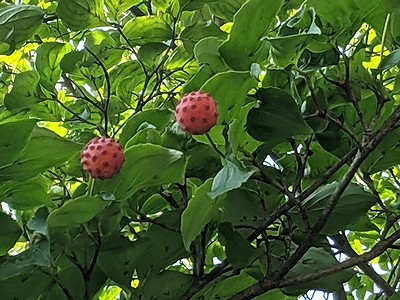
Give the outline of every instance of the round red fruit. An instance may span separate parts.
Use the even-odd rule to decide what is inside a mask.
[[[116,142],[113,138],[101,137],[97,137],[88,142],[81,154],[81,160],[82,166],[84,171],[88,172],[93,178],[100,179],[109,179],[116,175],[120,170],[124,163],[125,159],[124,153],[121,145]]]
[[[217,104],[213,97],[208,94],[201,91],[192,92],[182,97],[178,104],[176,108],[176,120],[182,130],[190,134],[197,135],[203,134],[208,132],[217,122],[218,116],[218,111]]]

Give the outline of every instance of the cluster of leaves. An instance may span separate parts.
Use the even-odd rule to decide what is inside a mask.
[[[399,279],[400,227],[398,214],[400,109],[397,102],[400,91],[400,78],[398,74],[400,35],[400,4],[390,0],[285,1],[281,0],[26,0],[0,2],[0,192],[3,209],[0,213],[0,299],[248,299],[295,299],[311,290],[332,292],[342,299],[364,299],[378,287],[379,293],[373,299],[395,296]],[[79,161],[80,150],[95,135],[113,136],[125,147],[126,161],[120,173],[111,180],[93,180],[83,173]],[[175,124],[174,109],[181,94],[199,90],[207,92],[216,99],[219,109],[219,122],[206,136],[188,136]],[[370,263],[381,268],[379,275]]]

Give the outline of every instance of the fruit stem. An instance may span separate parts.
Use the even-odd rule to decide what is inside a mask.
[[[89,196],[93,196],[95,183],[95,179],[94,178],[90,176],[90,178],[88,184],[88,194]]]
[[[222,158],[225,158],[225,156],[219,149],[212,139],[209,133],[207,131],[206,136],[212,147]]]

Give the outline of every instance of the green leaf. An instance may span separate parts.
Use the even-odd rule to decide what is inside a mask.
[[[11,55],[14,51],[14,50],[19,48],[33,35],[36,30],[42,23],[44,15],[44,11],[40,7],[32,5],[10,5],[0,8],[0,54]]]
[[[210,197],[213,199],[227,192],[240,187],[244,183],[255,173],[255,169],[252,169],[243,167],[239,161],[234,161],[226,160],[226,164],[215,177],[210,194]]]
[[[268,88],[266,89],[260,89],[258,92],[261,102],[260,107],[251,109],[247,117],[247,129],[249,134],[254,138],[258,140],[267,142],[269,145],[273,146],[291,137],[298,135],[304,135],[311,134],[312,132],[311,128],[305,123],[293,98],[290,94],[283,90],[275,88]]]
[[[129,289],[131,285],[132,277],[133,273],[135,269],[136,257],[135,251],[131,251],[133,244],[126,238],[118,236],[114,236],[102,245],[98,260],[98,263],[101,268],[109,278],[123,287]]]
[[[44,86],[44,87],[50,91],[52,91],[59,80],[62,72],[60,65],[61,61],[65,54],[69,53],[72,49],[71,45],[62,43],[52,42],[48,42],[50,43],[45,43],[39,46],[36,51],[36,63],[35,61],[36,69],[40,76],[41,82]]]
[[[394,293],[393,295],[388,298],[388,300],[400,300],[400,293]]]
[[[248,0],[241,8],[234,17],[234,24],[228,41],[223,44],[220,49],[221,54],[225,60],[233,69],[242,71],[249,70],[252,63],[255,63],[265,59],[265,51],[261,51],[263,42],[259,41],[272,27],[276,25],[276,16],[280,9],[283,3],[283,0]]]
[[[159,225],[153,225],[135,242],[133,247],[136,251],[136,259],[137,273],[140,280],[155,274],[174,263],[178,260],[188,255],[184,248],[181,235],[179,231],[180,225],[181,211],[174,211],[165,213],[160,217],[155,220]]]
[[[372,194],[365,191],[359,186],[357,184],[352,183],[347,188],[339,200],[327,222],[321,232],[324,234],[333,234],[339,232],[337,231],[348,229],[349,224],[350,225],[356,224],[360,219],[377,201],[376,197]],[[316,222],[329,202],[331,196],[334,192],[338,184],[337,182],[333,182],[322,187],[315,191],[314,193],[304,200],[302,204],[307,213],[311,227]],[[293,220],[299,227],[305,230],[304,222],[297,211],[296,214],[292,209],[293,216]]]
[[[40,100],[37,95],[37,89],[40,78],[39,74],[35,71],[26,71],[18,74],[15,78],[12,90],[5,96],[4,103],[7,109],[11,111],[18,111],[24,109],[29,108],[35,105]]]
[[[226,248],[226,254],[228,258],[230,263],[235,267],[240,268],[244,268],[250,265],[256,260],[260,253],[258,249],[249,244],[246,238],[245,238],[237,231],[233,230],[232,224],[224,222],[220,224],[218,228],[219,232],[223,237],[224,241],[223,242]]]
[[[197,189],[192,198],[189,199],[188,205],[182,214],[181,229],[183,241],[186,250],[189,251],[191,243],[199,236],[202,230],[206,225],[217,217],[219,212],[219,208],[218,201],[212,200],[208,194],[210,192],[212,183],[212,179],[209,179],[202,185]]]
[[[400,154],[400,129],[395,129],[385,137],[379,145],[375,149],[367,158],[363,163],[361,167],[362,171],[368,174],[376,173],[390,168],[398,164],[398,158]]]
[[[171,122],[173,115],[172,110],[164,109],[148,109],[150,110],[145,110],[139,113],[134,115],[127,120],[122,130],[120,137],[120,143],[124,144],[135,135],[138,131],[140,126],[145,123],[153,125],[161,132],[165,130],[166,125]]]
[[[17,222],[13,220],[10,216],[2,212],[0,212],[0,255],[5,255],[8,251],[10,249],[13,247],[21,235],[22,231]]]
[[[115,20],[116,20],[121,17],[121,15],[127,11],[131,7],[141,3],[141,0],[104,0],[106,6],[108,10]]]
[[[225,2],[224,0],[220,1],[222,0],[179,0],[180,6],[181,6],[181,10],[186,11],[192,11],[201,9],[205,4],[219,2]]]
[[[101,182],[97,187],[100,191],[104,191],[113,193],[117,200],[124,200],[140,190],[148,187],[177,182],[183,182],[186,160],[181,152],[156,145],[148,144],[139,144],[128,148],[125,152],[125,156],[126,160],[119,174],[110,180]]]
[[[182,41],[185,48],[189,53],[193,54],[193,50],[195,46],[198,42],[204,38],[210,39],[208,38],[213,37],[223,40],[227,38],[227,34],[220,29],[215,23],[211,22],[203,22],[199,23],[196,23],[192,25],[185,28],[182,32],[180,36],[180,40]]]
[[[5,123],[0,125],[0,150],[2,154],[0,157],[0,168],[7,165],[11,164],[24,148],[26,145],[26,143],[30,137],[31,133],[36,122],[37,121],[29,119],[27,120],[20,120],[12,122]]]
[[[9,182],[4,184],[0,189],[0,194],[4,199],[4,200],[11,208],[19,210],[27,210],[36,208],[43,205],[50,207],[54,206],[48,193],[48,186],[41,177],[35,178],[26,181],[20,182]]]
[[[142,46],[141,46],[138,52],[138,57],[141,62],[147,67],[149,68],[153,68],[157,67],[160,63],[163,56],[161,55],[165,52],[164,51],[168,49],[168,45],[161,43],[148,43]]]
[[[315,71],[320,69],[320,68],[338,64],[340,56],[336,49],[333,48],[326,51],[318,53],[313,52],[307,49],[303,51],[297,63],[298,67],[302,70],[307,72],[310,71]]]
[[[143,299],[156,300],[161,300],[180,299],[189,287],[193,279],[192,275],[184,274],[180,272],[167,270],[160,273],[155,274],[145,281],[143,285],[138,290]]]
[[[123,27],[123,31],[133,45],[143,45],[150,42],[161,42],[166,41],[172,38],[173,33],[171,28],[165,21],[158,17],[154,16],[141,16],[143,17],[138,17],[127,22]]]
[[[41,240],[32,245],[29,249],[15,256],[8,257],[6,261],[1,265],[0,272],[0,281],[10,278],[28,273],[30,273],[34,267],[50,268],[52,260],[50,252],[50,242],[47,240]]]
[[[249,275],[243,270],[239,275],[233,276],[221,281],[216,282],[214,285],[210,284],[211,287],[207,290],[206,290],[204,294],[198,297],[194,298],[195,300],[208,299],[229,299],[236,294],[241,291],[257,283],[257,280]]]
[[[35,176],[49,168],[57,166],[65,162],[81,150],[81,145],[75,143],[60,137],[50,130],[43,128],[35,128],[31,137],[24,149],[12,165],[0,168],[0,181],[15,180],[24,180]]]
[[[106,25],[106,19],[104,13],[104,0],[59,0],[57,10],[56,12],[57,14],[64,24],[72,30],[77,31],[100,26],[102,25]]]
[[[257,228],[263,224],[268,214],[262,204],[263,199],[260,199],[260,195],[253,191],[242,188],[231,191],[227,194],[224,202],[223,221],[231,223],[234,226],[239,226],[244,227],[237,231],[246,236],[251,234],[253,230],[252,228]],[[276,196],[271,193],[268,199],[268,206],[272,201],[272,197]]]
[[[196,44],[194,48],[194,54],[199,64],[205,64],[209,65],[211,69],[215,72],[227,71],[228,68],[219,53],[219,48],[222,43],[222,41],[216,37],[205,37]]]
[[[335,259],[333,255],[320,248],[312,247],[301,259],[287,275],[287,278],[314,273],[326,268],[328,268],[339,264],[339,262]],[[354,270],[344,270],[343,271],[337,272],[332,275],[308,282],[290,287],[282,289],[283,292],[292,295],[298,295],[302,294],[308,290],[320,290],[328,292],[332,292],[339,288],[341,284],[351,279],[356,273]]]
[[[219,0],[221,1],[207,3],[207,5],[212,13],[222,19],[226,21],[232,21],[234,16],[246,1],[247,0],[222,0],[224,1]]]
[[[64,230],[68,228],[80,225],[89,221],[102,211],[110,202],[97,197],[83,196],[69,201],[59,208],[51,212],[48,218],[48,226],[50,230],[56,231]]]
[[[228,123],[233,120],[236,114],[242,107],[245,101],[248,91],[257,86],[257,80],[248,72],[228,71],[226,72],[218,73],[207,81],[201,88],[202,91],[207,92],[213,96],[217,102],[219,114],[218,123]]]

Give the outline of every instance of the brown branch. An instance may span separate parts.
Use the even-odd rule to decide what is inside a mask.
[[[380,287],[380,289],[384,291],[387,296],[392,296],[395,292],[395,290],[366,262],[359,263],[358,267],[370,278]],[[335,243],[335,247],[340,250],[349,257],[351,258],[360,257],[354,250],[349,243],[345,235],[339,235],[332,238]]]
[[[368,252],[359,256],[351,258],[341,263],[318,271],[310,274],[303,274],[295,277],[284,279],[285,278],[275,279],[273,278],[269,279],[265,279],[237,294],[230,299],[233,300],[242,300],[251,299],[268,291],[277,288],[281,288],[293,286],[305,283],[331,275],[343,270],[351,268],[360,264],[368,262],[382,254],[395,242],[400,238],[400,230],[397,231],[388,238],[379,242]]]
[[[252,298],[240,297],[248,295],[256,296],[276,287],[276,285],[298,262],[309,249],[312,245],[314,239],[325,225],[334,208],[335,208],[341,196],[346,189],[356,173],[358,169],[367,157],[383,139],[386,135],[390,133],[400,119],[400,107],[396,109],[396,110],[383,126],[381,131],[369,142],[364,144],[355,157],[348,171],[338,185],[331,197],[322,214],[315,224],[304,238],[302,243],[299,246],[294,253],[279,270],[273,273],[271,277],[260,282],[248,288],[237,294],[238,298],[234,297],[233,299],[250,299]],[[264,288],[268,286],[268,290]]]

